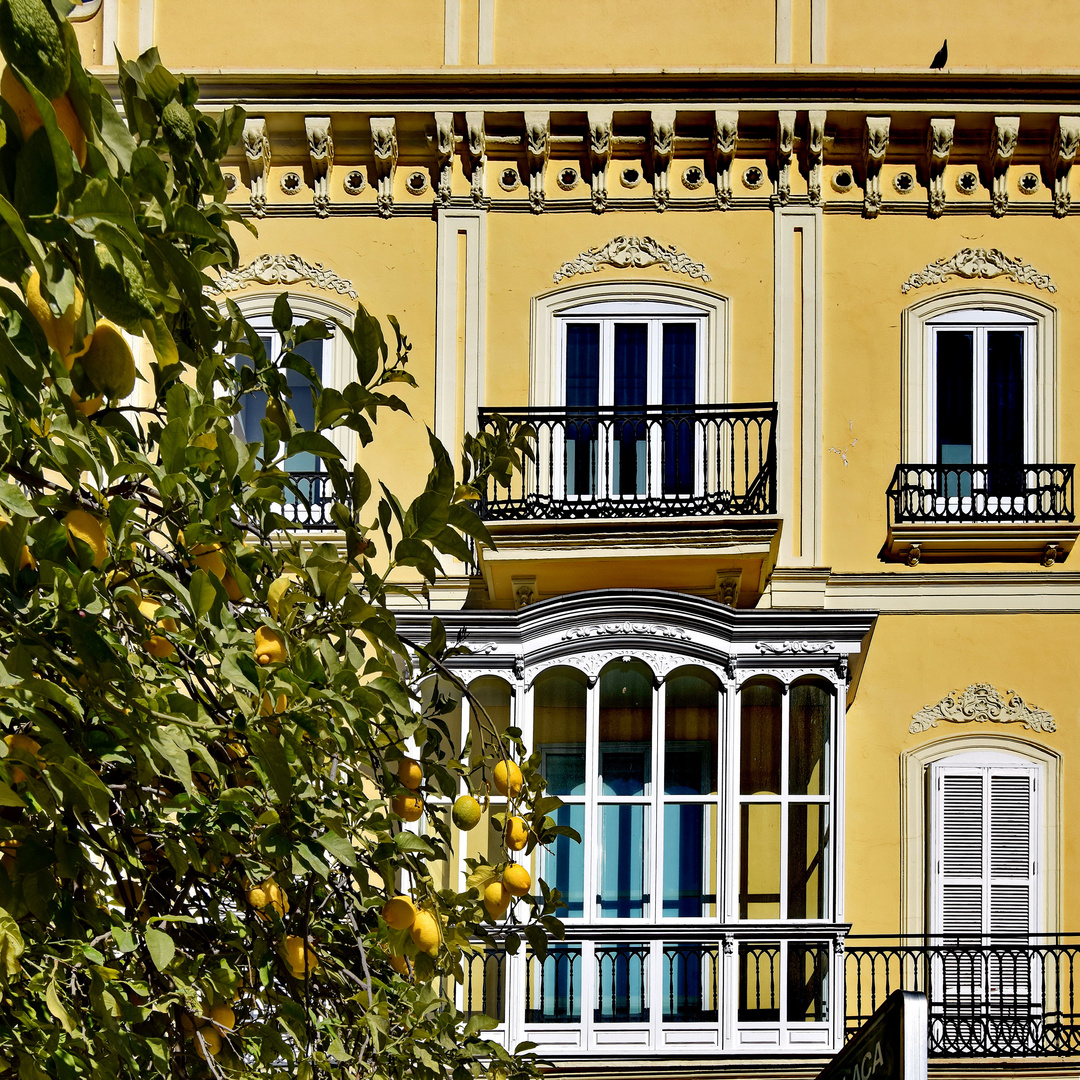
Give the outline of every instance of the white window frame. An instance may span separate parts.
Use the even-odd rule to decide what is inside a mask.
[[[912,464],[931,464],[935,458],[936,359],[932,339],[935,328],[944,327],[1019,325],[1029,328],[1031,344],[1025,359],[1025,378],[1030,388],[1025,418],[1031,463],[1054,463],[1057,459],[1058,431],[1057,369],[1058,363],[1058,312],[1054,307],[1034,298],[994,290],[978,289],[945,293],[919,301],[903,311],[902,319],[901,358],[902,403],[900,461]]]

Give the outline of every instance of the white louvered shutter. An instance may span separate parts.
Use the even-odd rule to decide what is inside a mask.
[[[944,935],[983,934],[1024,934],[1036,930],[1038,897],[1037,880],[1036,766],[956,764],[947,760],[932,767],[931,868],[931,932]]]

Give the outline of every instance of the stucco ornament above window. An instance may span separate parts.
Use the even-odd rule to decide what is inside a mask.
[[[264,254],[236,270],[223,272],[217,282],[207,287],[207,292],[216,294],[237,291],[251,284],[280,285],[306,283],[314,288],[346,295],[352,299],[357,299],[358,295],[350,280],[339,277],[334,271],[324,268],[321,263],[309,263],[297,254]]]
[[[1055,720],[1049,712],[1027,703],[1012,689],[1001,692],[989,684],[980,683],[969,685],[965,690],[953,690],[936,704],[926,706],[914,715],[908,732],[917,733],[936,727],[941,720],[956,723],[1020,723],[1029,730],[1040,732],[1054,732],[1058,729]]]
[[[999,249],[964,248],[951,257],[928,264],[923,270],[913,273],[901,286],[901,293],[926,285],[943,283],[950,275],[968,279],[990,279],[1003,276],[1018,284],[1029,285],[1054,293],[1058,290],[1049,276],[1038,272],[1035,268],[1021,259],[1008,256]]]
[[[578,274],[599,272],[605,265],[620,269],[659,266],[663,269],[707,282],[711,280],[703,265],[695,262],[686,254],[678,250],[674,245],[667,247],[650,237],[617,236],[605,244],[582,252],[576,259],[566,262],[554,275],[554,283]]]

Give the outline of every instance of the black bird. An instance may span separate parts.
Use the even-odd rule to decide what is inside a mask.
[[[946,38],[942,46],[935,55],[930,66],[931,70],[938,69],[943,69],[947,63],[948,55],[948,46]]]

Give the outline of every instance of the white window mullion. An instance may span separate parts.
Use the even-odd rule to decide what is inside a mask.
[[[789,775],[789,741],[791,686],[785,682],[781,697],[781,762],[779,802],[780,826],[779,877],[780,887],[779,910],[781,919],[788,918],[788,839],[789,815],[788,811]],[[781,995],[783,1009],[786,993]]]
[[[596,904],[597,886],[601,853],[599,849],[599,816],[597,805],[599,782],[598,718],[599,704],[599,679],[586,690],[586,760],[584,833],[582,839],[585,850],[583,881],[584,894],[583,903],[583,916],[586,922],[595,922],[599,917]],[[587,1002],[583,1000],[583,1010]]]
[[[665,786],[664,779],[665,759],[665,684],[661,682],[653,688],[652,775],[651,831],[655,839],[653,846],[651,894],[652,900],[649,922],[658,924],[663,916],[663,880],[665,829]]]
[[[973,377],[974,381],[973,396],[973,462],[986,464],[989,460],[988,429],[988,335],[986,326],[972,327],[973,339]]]

